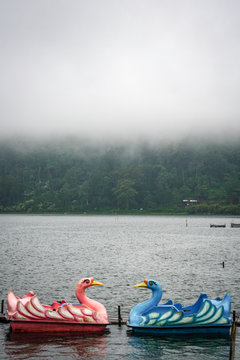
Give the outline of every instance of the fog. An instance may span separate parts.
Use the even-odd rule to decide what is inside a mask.
[[[0,128],[2,138],[21,136],[37,137],[72,136],[106,139],[144,139],[177,138],[187,136],[230,137],[240,135],[240,104],[239,100],[240,88],[240,2],[232,0],[100,0],[85,1],[79,0],[14,0],[8,1],[0,0]]]

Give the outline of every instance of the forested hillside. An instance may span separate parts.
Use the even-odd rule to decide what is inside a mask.
[[[24,144],[16,146],[2,141],[0,145],[0,212],[56,213],[57,212],[78,213],[136,211],[154,213],[240,214],[240,143],[231,144],[203,143],[194,144],[184,143],[151,146],[145,144],[137,145],[94,145],[79,141],[47,143],[28,145]],[[198,204],[185,206],[182,202],[186,199],[196,199]]]

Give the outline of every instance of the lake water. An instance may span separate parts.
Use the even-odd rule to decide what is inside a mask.
[[[76,302],[74,291],[76,283],[80,278],[93,276],[95,280],[104,283],[103,287],[92,287],[87,290],[87,295],[103,303],[107,309],[110,317],[117,317],[117,306],[121,306],[122,317],[127,317],[130,310],[137,303],[151,297],[151,292],[145,289],[137,289],[132,286],[148,278],[152,278],[160,282],[163,288],[163,302],[171,299],[176,302],[180,302],[185,306],[194,303],[201,292],[206,292],[210,297],[224,296],[226,292],[230,292],[233,310],[240,315],[240,263],[239,259],[240,249],[240,228],[230,228],[231,221],[240,222],[240,220],[228,217],[144,216],[95,216],[83,215],[79,216],[33,215],[0,215],[0,243],[1,259],[0,298],[5,300],[10,289],[17,295],[21,297],[30,290],[34,291],[42,303],[48,304],[55,300],[65,299],[70,302]],[[113,325],[108,327],[109,331],[102,335],[94,336],[43,336],[17,335],[9,333],[9,324],[0,324],[1,359],[161,359],[214,360],[229,359],[229,338],[201,338],[191,337],[179,339],[133,336],[126,326],[119,327]],[[226,228],[210,228],[210,223],[226,224]],[[235,353],[240,354],[238,327]]]

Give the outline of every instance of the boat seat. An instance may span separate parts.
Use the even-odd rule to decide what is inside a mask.
[[[182,307],[182,304],[180,303],[175,303],[174,305],[176,309],[177,307],[178,312],[179,311],[183,309]]]
[[[82,305],[82,303],[62,303],[60,307],[66,306],[67,304],[76,305]]]

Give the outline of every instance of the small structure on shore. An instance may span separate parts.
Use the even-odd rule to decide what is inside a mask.
[[[198,200],[189,200],[186,199],[182,200],[182,201],[185,206],[194,205],[198,204]]]

